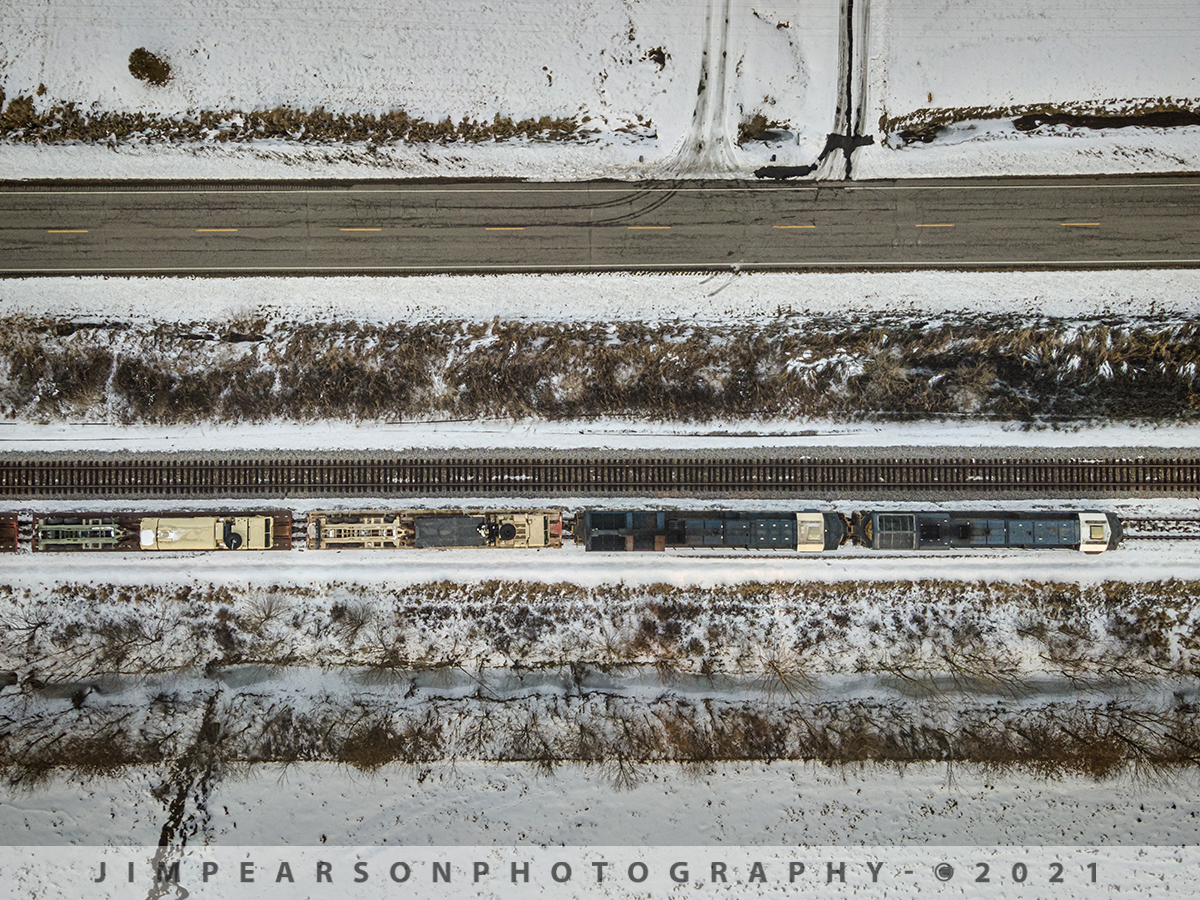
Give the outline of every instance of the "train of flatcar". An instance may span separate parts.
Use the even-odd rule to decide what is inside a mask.
[[[1115,514],[1090,510],[1049,512],[906,510],[856,512],[849,516],[834,511],[630,510],[588,509],[568,520],[561,509],[483,510],[366,510],[313,510],[305,516],[305,545],[312,550],[362,549],[381,550],[473,548],[490,549],[559,549],[568,535],[590,552],[690,550],[781,550],[805,554],[830,552],[848,544],[883,552],[1006,549],[1073,549],[1091,555],[1115,549],[1124,537],[1122,522]],[[29,546],[35,552],[135,551],[230,551],[285,550],[293,548],[292,512],[276,510],[255,512],[35,513]],[[0,513],[0,552],[17,551],[21,541],[19,516]]]

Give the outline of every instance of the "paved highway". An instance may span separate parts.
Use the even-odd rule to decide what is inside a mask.
[[[1200,265],[1200,176],[1156,176],[837,183],[690,182],[541,184],[489,182],[95,184],[91,185],[0,183],[0,275],[133,273],[194,274],[273,274],[721,269],[998,268]]]

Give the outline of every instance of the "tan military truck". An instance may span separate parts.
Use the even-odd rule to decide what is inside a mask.
[[[273,518],[264,516],[195,516],[191,517],[167,518],[148,517],[140,520],[140,545],[142,550],[267,550],[272,548]]]

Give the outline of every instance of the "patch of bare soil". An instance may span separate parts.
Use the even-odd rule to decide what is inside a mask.
[[[780,139],[784,136],[780,132],[786,128],[786,124],[780,121],[768,120],[766,116],[761,113],[757,113],[748,120],[742,121],[738,127],[738,137],[736,142],[739,147],[749,142],[767,142]]]
[[[152,53],[145,48],[138,48],[131,52],[129,59],[129,71],[134,77],[156,86],[165,85],[171,78],[170,66],[168,61]]]

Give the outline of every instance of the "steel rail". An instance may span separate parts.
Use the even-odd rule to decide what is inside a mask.
[[[1012,492],[1031,496],[1074,493],[1105,494],[1179,495],[1200,493],[1200,458],[1146,459],[1002,459],[688,458],[392,458],[343,459],[290,456],[273,459],[119,458],[101,460],[27,457],[0,459],[0,496],[15,498],[88,496],[169,497],[248,497],[566,494],[654,494],[683,495],[697,493],[794,494],[848,491],[867,493],[887,491]]]

